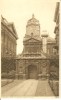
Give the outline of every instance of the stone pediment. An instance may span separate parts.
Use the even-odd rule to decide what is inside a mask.
[[[8,26],[11,31],[16,34],[17,34],[14,24],[15,23],[8,23]]]
[[[31,38],[27,40],[25,41],[29,43],[34,42],[40,42],[40,40],[33,38]]]
[[[16,36],[18,39],[17,33],[15,28],[14,23],[8,23],[8,26],[9,28]]]

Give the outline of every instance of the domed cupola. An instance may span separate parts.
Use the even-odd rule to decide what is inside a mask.
[[[29,25],[33,25],[31,24],[35,25],[39,25],[39,21],[34,17],[34,14],[33,14],[31,19],[29,21],[28,19],[27,26]]]
[[[40,26],[39,22],[34,16],[34,14],[33,14],[31,19],[29,20],[28,20],[26,28],[26,35],[32,36],[30,35],[33,34],[33,36],[40,36]]]

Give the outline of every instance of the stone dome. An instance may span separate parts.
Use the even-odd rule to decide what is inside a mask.
[[[33,14],[31,19],[29,20],[28,21],[26,27],[26,35],[28,36],[32,36],[32,33],[34,37],[35,36],[39,37],[40,35],[40,25],[38,20],[36,18],[35,20],[34,14]]]
[[[56,40],[54,38],[50,37],[47,38],[47,43],[56,43]]]
[[[27,25],[32,25],[30,24],[39,25],[39,21],[34,17],[34,14],[33,14],[31,19],[29,21],[28,19]]]

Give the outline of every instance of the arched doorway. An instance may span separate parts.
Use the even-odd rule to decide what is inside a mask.
[[[37,79],[37,66],[33,65],[29,65],[28,68],[28,78],[31,79]]]

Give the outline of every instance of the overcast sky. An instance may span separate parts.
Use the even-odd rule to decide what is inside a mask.
[[[1,0],[1,7],[2,5],[1,9],[1,13],[3,17],[7,19],[8,22],[14,22],[14,23],[18,36],[19,39],[17,41],[17,54],[21,53],[23,49],[23,38],[26,32],[26,27],[27,21],[31,18],[33,13],[34,13],[36,19],[38,19],[40,23],[41,33],[41,35],[43,30],[47,30],[48,34],[52,37],[54,37],[54,29],[55,25],[54,20],[54,16],[56,4],[56,1],[59,1],[57,0]]]

